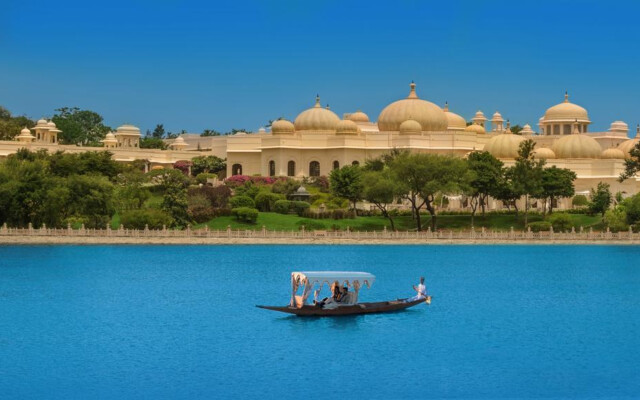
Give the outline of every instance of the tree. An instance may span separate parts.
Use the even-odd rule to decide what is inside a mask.
[[[471,197],[472,205],[472,225],[476,209],[478,205],[481,207],[483,216],[484,216],[488,197],[496,192],[500,183],[500,179],[502,174],[503,163],[488,152],[472,152],[469,156],[467,160],[468,167],[471,173],[471,178],[469,182],[469,193]]]
[[[0,140],[12,140],[18,135],[23,128],[31,128],[35,126],[35,122],[28,118],[24,116],[13,117],[10,111],[0,105]]]
[[[640,170],[640,141],[629,151],[630,157],[625,160],[625,171],[620,175],[619,180],[621,182],[632,177],[637,174]]]
[[[391,161],[390,167],[393,178],[398,184],[400,195],[411,203],[418,231],[422,230],[420,211],[424,206],[431,215],[431,229],[436,230],[436,211],[434,201],[437,193],[453,193],[461,190],[468,176],[466,163],[461,159],[456,157],[430,154],[401,154]]]
[[[193,176],[197,176],[201,173],[212,173],[217,174],[222,171],[226,171],[226,160],[220,158],[216,156],[200,156],[192,159],[191,172]]]
[[[595,190],[592,187],[591,192],[591,201],[589,205],[589,209],[590,213],[595,214],[600,214],[604,217],[605,212],[608,210],[612,202],[612,195],[610,191],[610,185],[606,183],[599,182]]]
[[[364,173],[363,178],[363,184],[364,188],[363,193],[363,199],[373,204],[379,209],[383,216],[389,220],[390,226],[392,231],[395,231],[394,221],[389,212],[388,206],[392,204],[399,192],[399,188],[388,170],[382,171],[369,171]]]
[[[575,193],[574,185],[573,183],[577,177],[574,172],[569,169],[553,167],[542,169],[541,188],[541,198],[548,202],[548,210],[550,215],[553,210],[553,204],[556,199],[564,197],[572,197]]]
[[[173,226],[183,227],[191,222],[187,212],[188,203],[187,200],[187,188],[190,182],[188,177],[183,174],[180,170],[172,169],[164,169],[162,170],[155,170],[148,173],[148,177],[154,182],[158,184],[162,191],[163,195],[163,200],[161,205],[161,209],[168,213],[173,219]]]
[[[60,137],[61,143],[68,144],[73,144],[85,146],[102,146],[101,141],[111,129],[111,128],[103,124],[103,118],[98,113],[88,110],[81,110],[76,107],[64,107],[56,110],[58,113],[54,115],[52,119],[58,129],[62,130]]]
[[[221,135],[221,133],[215,130],[207,129],[205,129],[201,134],[202,137],[219,136]]]
[[[522,128],[521,126],[516,124],[516,125],[510,127],[510,129],[513,134],[520,135],[522,130],[523,130],[523,126]]]
[[[522,193],[520,185],[517,184],[515,180],[515,166],[510,166],[512,167],[503,168],[501,176],[496,190],[493,194],[493,197],[505,203],[509,209],[514,206],[516,218],[518,217],[518,213],[517,200],[522,197],[523,193]]]
[[[161,139],[163,138],[165,134],[165,130],[163,124],[157,124],[153,131],[151,135],[152,138],[157,139]]]
[[[163,139],[154,137],[152,136],[145,136],[140,140],[140,144],[139,147],[145,149],[143,148],[152,149],[157,149],[166,150],[168,147],[166,143],[165,143]]]
[[[330,190],[333,195],[347,199],[353,204],[353,208],[355,211],[357,201],[361,200],[363,192],[362,172],[359,166],[348,165],[341,168],[331,171],[329,181],[330,179]]]
[[[535,143],[532,139],[528,139],[521,142],[519,146],[518,155],[514,167],[513,174],[513,181],[516,187],[516,191],[522,193],[525,197],[525,227],[528,222],[528,212],[530,205],[529,197],[538,198],[542,190],[542,172],[545,160],[534,160],[533,151],[535,147]]]

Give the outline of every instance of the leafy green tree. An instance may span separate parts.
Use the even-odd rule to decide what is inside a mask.
[[[105,228],[115,210],[113,203],[113,185],[106,176],[84,175],[73,175],[67,178],[67,185],[69,189],[69,195],[72,200],[67,206],[65,211],[71,216],[82,220],[87,228]]]
[[[522,193],[525,197],[525,218],[524,222],[526,227],[528,221],[528,213],[530,206],[530,197],[539,198],[542,191],[542,173],[545,160],[536,160],[533,155],[535,147],[535,143],[532,139],[528,139],[521,142],[519,146],[518,155],[513,169],[514,179],[514,183],[518,192]]]
[[[362,172],[360,166],[348,165],[335,170],[331,171],[329,178],[330,182],[330,190],[333,195],[347,199],[351,202],[354,210],[355,210],[357,201],[362,200],[363,191]]]
[[[623,200],[622,204],[626,212],[626,220],[627,224],[632,225],[638,225],[640,222],[640,193]]]
[[[101,141],[111,129],[111,128],[103,124],[103,118],[98,113],[88,110],[81,110],[76,107],[64,107],[56,110],[57,112],[52,119],[58,129],[63,130],[59,137],[62,144],[73,144],[85,146],[102,146]]]
[[[179,227],[183,227],[191,222],[187,212],[188,203],[187,200],[187,188],[190,182],[189,178],[183,174],[180,170],[172,169],[164,169],[151,171],[147,175],[151,180],[159,186],[163,194],[161,209],[168,213],[173,218],[172,226]]]
[[[35,126],[35,122],[25,116],[20,116],[16,117],[12,116],[11,112],[4,107],[0,106],[0,140],[13,140],[20,132],[24,128],[31,128]]]
[[[144,136],[140,141],[140,148],[153,149],[157,149],[166,150],[168,147],[166,143],[162,139],[150,136]]]
[[[378,171],[367,171],[363,176],[363,184],[364,188],[363,193],[363,198],[378,208],[384,217],[388,219],[390,224],[391,230],[395,232],[395,226],[393,218],[389,211],[388,206],[393,203],[396,197],[400,192],[398,185],[388,170]]]
[[[49,157],[49,166],[52,174],[56,176],[66,177],[72,175],[79,175],[92,174],[103,175],[113,180],[123,169],[112,157],[112,153],[105,151],[89,151],[81,153],[66,153],[62,151],[58,151]]]
[[[553,167],[542,169],[541,190],[541,197],[547,201],[549,214],[551,214],[553,210],[553,204],[556,199],[566,197],[572,197],[575,193],[574,182],[577,177],[575,173],[569,169]]]
[[[589,205],[589,209],[590,213],[595,214],[600,214],[604,217],[605,213],[609,208],[612,202],[612,195],[610,189],[610,185],[606,183],[599,182],[596,189],[591,188],[591,201]]]
[[[514,166],[503,168],[501,176],[497,187],[492,196],[496,199],[506,204],[509,209],[513,205],[515,212],[517,219],[519,211],[517,204],[517,200],[521,198],[523,194],[521,186],[516,183],[515,177],[516,175]]]
[[[141,230],[147,227],[150,229],[161,229],[173,225],[173,222],[169,214],[159,209],[141,209],[137,210],[124,211],[121,216],[121,222],[124,228]]]
[[[629,226],[627,224],[628,220],[628,216],[625,207],[621,206],[618,206],[608,210],[604,213],[603,221],[610,230],[614,232],[618,232],[627,230]]]
[[[634,176],[640,172],[640,141],[629,151],[630,157],[625,160],[625,171],[620,175],[619,180],[621,182]]]
[[[521,126],[516,124],[516,125],[510,127],[512,133],[514,134],[521,135],[521,131],[523,130],[523,126],[522,128]]]
[[[226,160],[220,158],[216,156],[210,155],[212,156],[202,156],[196,157],[191,160],[192,162],[191,173],[194,177],[202,173],[210,173],[217,174],[223,171],[226,171]]]
[[[573,197],[572,201],[572,205],[575,207],[583,207],[588,206],[589,202],[586,196],[584,195],[577,195]]]
[[[469,156],[467,160],[468,167],[471,173],[468,185],[470,189],[469,193],[472,201],[472,221],[475,214],[476,206],[480,206],[484,217],[488,197],[496,192],[498,188],[502,174],[503,163],[488,152],[472,152]]]
[[[152,133],[151,132],[151,137],[155,139],[162,139],[165,135],[165,130],[163,124],[157,124]]]
[[[221,136],[221,133],[218,131],[210,129],[204,129],[200,136],[205,137],[217,136]]]
[[[444,193],[451,194],[462,190],[463,186],[468,179],[468,171],[465,161],[457,157],[429,154],[414,154],[402,154],[391,161],[390,168],[394,179],[399,185],[400,195],[411,203],[418,230],[422,230],[420,211],[424,206],[431,215],[431,229],[436,230],[436,215],[435,198],[438,193]]]

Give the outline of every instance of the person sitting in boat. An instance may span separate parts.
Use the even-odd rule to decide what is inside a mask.
[[[420,281],[419,285],[415,286],[416,285],[412,286],[413,288],[417,293],[416,295],[412,297],[405,300],[407,302],[411,302],[419,300],[426,299],[427,295],[426,294],[426,287],[424,284],[425,277],[420,277]]]
[[[326,297],[320,301],[315,303],[317,306],[321,306],[322,307],[326,304],[337,303],[341,301],[342,295],[339,283],[340,282],[336,281],[332,284],[331,288],[332,292],[332,296],[330,297]]]

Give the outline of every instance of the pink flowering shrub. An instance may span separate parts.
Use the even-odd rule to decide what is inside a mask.
[[[225,184],[231,187],[236,187],[244,185],[247,182],[251,182],[258,185],[270,185],[283,178],[270,177],[256,176],[238,175],[234,175],[225,179]]]

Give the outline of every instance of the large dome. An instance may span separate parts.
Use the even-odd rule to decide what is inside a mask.
[[[445,103],[445,106],[443,110],[447,119],[448,124],[447,129],[450,130],[455,130],[460,131],[465,130],[466,126],[466,122],[464,118],[457,114],[449,111],[448,103]]]
[[[578,133],[577,128],[574,128],[573,134],[564,136],[557,140],[554,144],[552,148],[558,158],[563,159],[568,159],[601,158],[603,150],[599,143],[593,138],[583,134]]]
[[[340,120],[338,116],[327,108],[322,108],[320,104],[320,98],[316,96],[316,103],[313,107],[304,111],[298,115],[294,121],[294,124],[296,131],[306,131],[310,130],[317,131],[335,131],[336,126]]]
[[[418,98],[415,91],[415,83],[410,84],[411,89],[407,98],[393,102],[384,109],[383,109],[378,118],[378,126],[380,131],[399,131],[400,125],[405,121],[411,119],[417,121],[421,126],[423,131],[446,131],[448,124],[447,118],[443,110],[435,104]]]
[[[569,102],[568,98],[568,94],[565,94],[565,101],[549,108],[545,113],[543,121],[546,122],[558,121],[581,122],[589,123],[590,121],[588,115],[587,110],[580,106]]]
[[[483,150],[491,153],[495,158],[514,158],[518,157],[518,151],[521,142],[525,140],[522,136],[513,134],[509,129],[505,133],[499,134],[491,138],[485,145]]]

